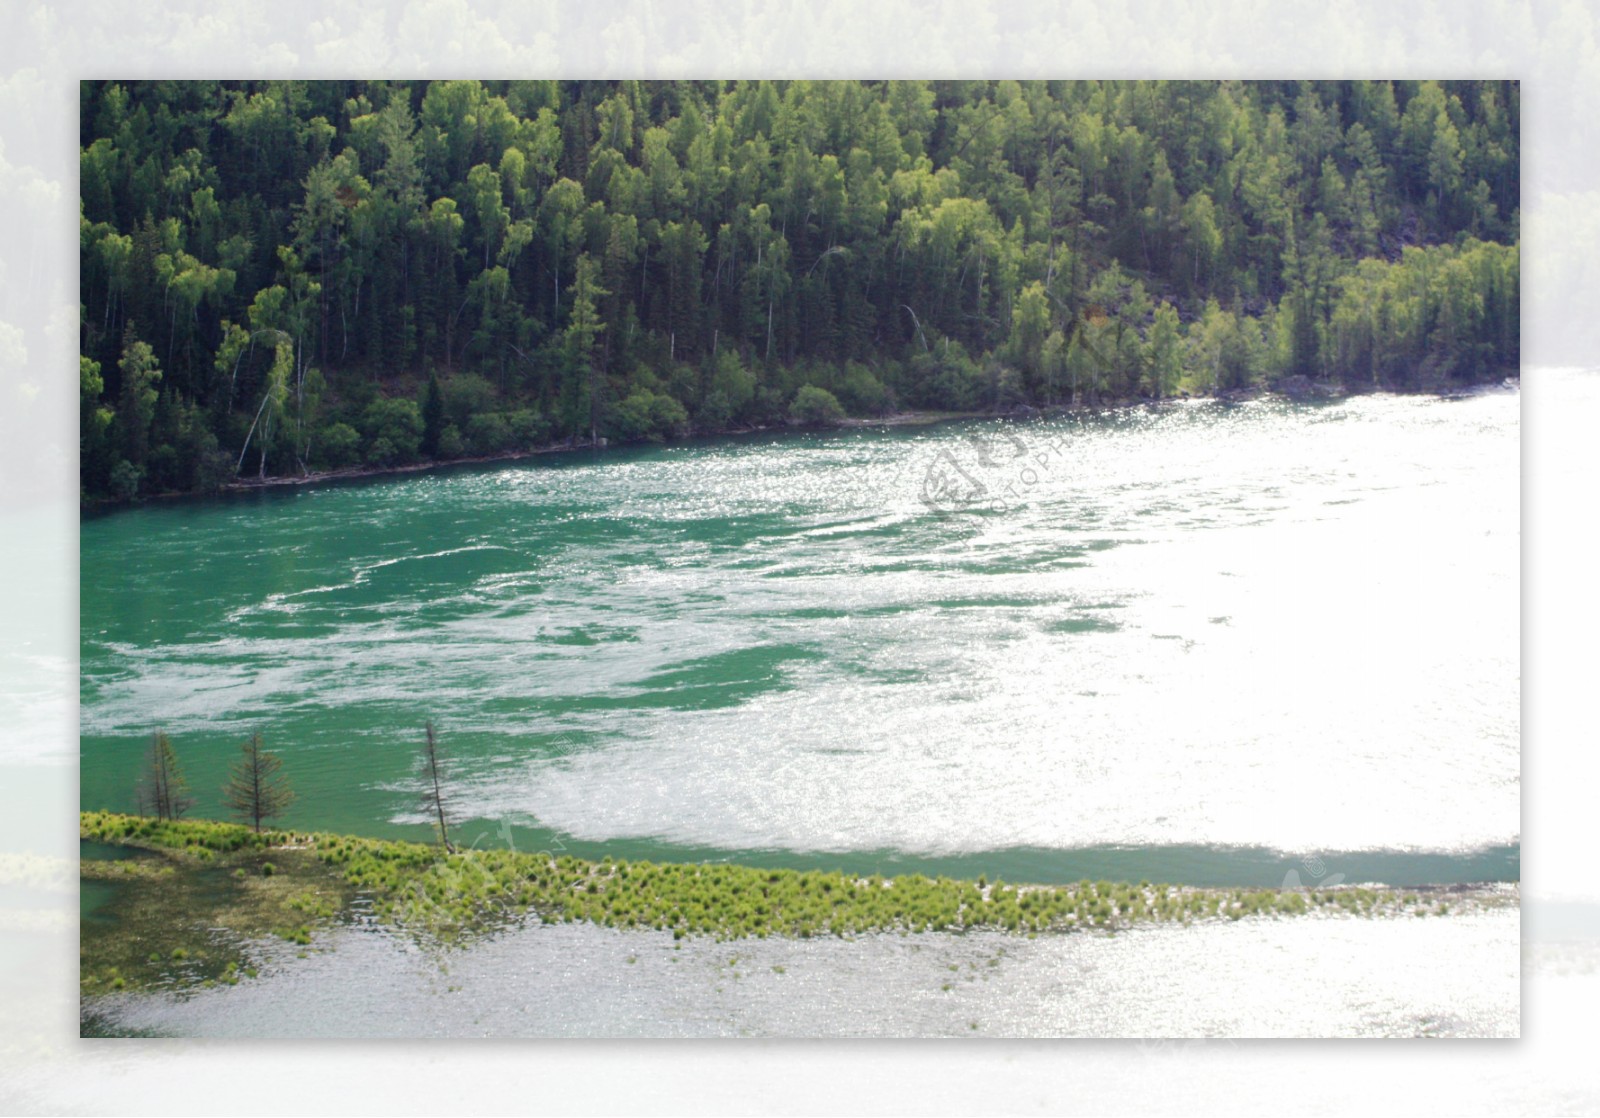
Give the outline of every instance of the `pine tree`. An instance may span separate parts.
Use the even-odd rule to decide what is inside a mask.
[[[812,366],[862,362],[909,404],[945,410],[995,406],[997,396],[932,352],[958,343],[974,370],[1016,366],[1026,402],[1124,400],[1165,378],[1146,367],[1153,308],[1128,307],[1134,278],[1182,312],[1186,340],[1208,299],[1230,309],[1246,345],[1271,321],[1283,344],[1265,373],[1336,376],[1333,312],[1348,299],[1342,343],[1358,321],[1374,343],[1347,354],[1361,383],[1402,384],[1429,353],[1468,380],[1515,368],[1517,277],[1479,258],[1468,277],[1485,310],[1438,326],[1428,278],[1402,270],[1376,288],[1353,277],[1369,259],[1396,266],[1405,250],[1490,238],[1514,252],[1519,228],[1520,92],[1517,82],[948,82],[636,83],[84,83],[80,242],[80,481],[87,500],[215,486],[224,453],[238,475],[257,452],[255,479],[366,460],[381,466],[563,438],[656,438],[664,427],[621,402],[669,400],[707,433],[731,423],[775,423]],[[404,395],[420,406],[420,442],[401,444],[362,418],[370,404]],[[693,374],[731,351],[760,384],[744,404]],[[1210,345],[1211,365],[1182,361],[1192,391],[1241,366]],[[497,391],[470,404],[458,373],[490,378]],[[866,415],[878,405],[841,391],[841,403]]]
[[[599,265],[586,253],[577,260],[575,280],[572,285],[573,304],[565,334],[573,381],[581,386],[583,404],[588,413],[585,418],[589,427],[591,444],[597,439],[598,420],[603,404],[601,397],[604,379],[598,343],[599,336],[607,327],[599,318],[597,303],[609,293],[599,283]]]
[[[280,815],[293,802],[294,794],[280,774],[281,758],[264,750],[261,734],[255,733],[241,745],[241,757],[234,767],[223,793],[224,803],[237,814],[251,822],[256,833],[260,833],[262,821]]]
[[[431,459],[437,456],[444,423],[444,411],[442,395],[436,374],[431,372],[424,388],[421,409],[423,424],[421,450],[423,457]]]
[[[157,731],[152,735],[147,752],[144,772],[140,780],[137,793],[138,807],[141,814],[151,814],[164,821],[180,819],[192,806],[193,802],[170,740],[165,732]]]

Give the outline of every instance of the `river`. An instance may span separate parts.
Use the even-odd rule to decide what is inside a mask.
[[[534,459],[120,511],[81,523],[81,806],[129,810],[145,740],[158,727],[171,735],[203,816],[223,817],[220,789],[241,739],[259,729],[298,793],[289,824],[358,834],[426,838],[415,770],[424,720],[434,720],[450,757],[450,805],[459,843],[623,857],[946,873],[1055,883],[1088,876],[1214,884],[1517,881],[1520,871],[1518,391],[1500,388],[1457,399],[1375,395],[1322,404],[1186,402],[1035,422],[972,421],[921,428],[778,433]]]

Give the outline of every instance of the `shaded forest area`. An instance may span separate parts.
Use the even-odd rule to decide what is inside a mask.
[[[1435,388],[1514,375],[1519,362],[1519,88],[1516,82],[557,82],[83,82],[81,86],[80,490],[87,500],[217,489],[231,480],[502,453],[565,441],[632,441],[914,409],[970,411],[1101,403],[1324,381],[1344,387]]]

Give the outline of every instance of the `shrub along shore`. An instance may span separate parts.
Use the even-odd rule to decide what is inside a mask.
[[[1080,931],[1114,932],[1136,924],[1331,914],[1431,916],[1502,901],[1515,904],[1513,891],[1347,886],[1301,889],[1200,888],[1160,884],[1096,882],[1043,886],[908,875],[894,878],[713,864],[655,864],[500,850],[464,850],[451,853],[427,844],[272,829],[258,834],[241,825],[197,820],[167,821],[103,812],[80,814],[80,837],[154,853],[131,862],[83,862],[82,876],[160,890],[179,888],[186,879],[206,875],[212,904],[220,883],[237,894],[219,904],[235,909],[233,921],[210,917],[196,928],[226,926],[242,936],[275,934],[293,943],[309,944],[316,926],[352,917],[358,906],[379,920],[449,945],[532,914],[544,922],[586,921],[611,928],[670,930],[675,938],[846,935],[862,933],[988,930],[1028,935]],[[116,933],[106,932],[101,950],[84,937],[84,989],[96,991],[140,984],[129,962],[155,961],[165,976],[172,958],[205,952],[205,944],[179,944],[148,955],[109,950]],[[240,960],[232,958],[212,980],[237,980]]]
[[[80,84],[80,486],[85,503],[217,490],[228,482],[523,450],[565,440],[656,441],[741,427],[883,417],[903,408],[960,411],[1225,393],[1323,380],[1408,390],[1498,381],[1520,365],[1520,85],[1514,81],[337,81],[87,81]]]

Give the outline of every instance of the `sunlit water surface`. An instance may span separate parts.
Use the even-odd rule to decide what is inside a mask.
[[[240,739],[259,728],[300,794],[288,821],[329,830],[426,838],[413,775],[423,720],[433,718],[453,759],[452,804],[460,842],[594,854],[996,874],[1038,881],[1103,875],[1213,883],[1341,873],[1353,880],[1515,880],[1519,861],[1518,393],[1500,389],[1457,400],[1376,396],[1323,405],[1187,403],[1078,420],[746,438],[536,460],[204,503],[155,504],[83,522],[81,533],[81,804],[128,809],[144,739],[159,726],[172,735],[204,815],[223,815],[219,791]],[[1017,950],[1045,973],[1109,951],[1194,952],[1206,936],[1289,937],[1281,931],[1153,932],[1091,947],[1072,939]],[[1117,997],[1095,1012],[1100,1026],[1139,1028],[1139,1009]],[[986,495],[952,512],[929,482],[939,475]],[[1313,936],[1402,935],[1387,925],[1327,924]],[[908,945],[886,939],[880,964],[916,968]],[[1292,982],[1331,980],[1310,955],[1297,971]],[[742,1028],[710,1017],[686,1032]]]
[[[345,929],[325,937],[304,959],[280,943],[258,980],[178,994],[113,995],[96,1000],[85,1020],[87,1033],[229,1037],[462,1036],[1094,1036],[1099,1037],[1518,1036],[1519,913],[1508,907],[1440,918],[1255,918],[1187,927],[1148,926],[1115,935],[876,935],[850,939],[716,941],[584,925],[528,925],[466,951],[430,952],[374,929]]]

